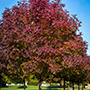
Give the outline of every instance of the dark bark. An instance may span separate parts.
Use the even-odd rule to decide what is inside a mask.
[[[74,83],[72,83],[72,85],[73,87],[72,86],[73,90],[74,90]]]
[[[82,84],[82,90],[83,90],[84,86],[83,87],[83,82]]]
[[[60,82],[60,89],[62,87],[61,80]]]
[[[25,86],[25,79],[23,80],[24,86],[24,90],[26,89]]]
[[[80,87],[78,82],[78,90],[80,90]]]
[[[85,84],[84,83],[83,88],[85,88]]]
[[[1,74],[0,77],[0,89],[2,87],[2,83]]]
[[[62,82],[61,84],[62,80],[61,78],[60,83],[60,89],[62,86]]]
[[[40,80],[39,82],[39,90],[42,90],[41,86],[42,82]]]
[[[64,90],[65,90],[65,77],[64,79]]]
[[[2,76],[0,74],[0,88],[5,87],[6,86],[6,82],[4,81]]]
[[[50,90],[51,90],[51,82],[50,84]]]
[[[84,87],[85,89],[85,84]]]

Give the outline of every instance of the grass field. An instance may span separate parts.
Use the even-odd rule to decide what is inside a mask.
[[[23,87],[24,86],[7,86],[9,87],[4,87],[0,89],[1,90],[24,90]],[[52,86],[51,89],[49,88],[51,87],[42,87],[42,90],[58,90],[63,90],[63,88],[59,88],[59,86]],[[26,90],[39,90],[38,87],[39,86],[27,85],[26,88]],[[66,88],[66,90],[69,90],[69,88]],[[86,90],[90,90],[90,89],[83,89]],[[76,87],[75,90],[77,90]]]

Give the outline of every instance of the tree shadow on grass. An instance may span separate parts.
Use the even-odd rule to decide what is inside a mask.
[[[52,89],[48,88],[43,89],[42,87],[42,90],[62,90],[58,88],[50,88]],[[36,89],[32,88],[34,89],[26,89],[29,90],[38,90],[40,89]]]
[[[52,89],[48,88],[46,89],[41,89],[44,90],[62,90],[59,88],[50,88]]]
[[[52,88],[60,88],[60,86],[51,86],[51,87]],[[50,85],[49,87],[47,88],[50,88]]]
[[[1,88],[7,88],[9,86],[1,86]]]
[[[19,86],[18,89],[21,89],[25,87],[23,86]],[[25,86],[26,89],[28,87],[26,86]]]
[[[51,86],[51,89],[50,86],[49,86],[45,89],[41,89],[44,90],[59,90],[60,88],[60,86]]]
[[[51,89],[50,86],[48,86],[46,90],[63,90],[64,86],[60,87],[61,86],[51,86]],[[64,87],[67,88],[67,86]],[[41,89],[44,90],[46,89]]]

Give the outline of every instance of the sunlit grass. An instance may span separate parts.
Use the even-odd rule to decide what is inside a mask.
[[[23,87],[24,86],[7,86],[9,87],[4,87],[0,89],[1,90],[24,90]],[[59,88],[59,86],[52,86],[51,89],[49,88],[51,87],[42,87],[42,90],[58,90],[63,90],[63,88]],[[39,90],[38,87],[38,86],[31,85],[27,85],[26,88],[26,90]],[[66,88],[66,90],[69,90],[69,88]],[[90,89],[83,89],[86,90],[90,90]],[[77,90],[77,88],[74,89]]]

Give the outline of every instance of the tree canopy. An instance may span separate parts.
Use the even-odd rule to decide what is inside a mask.
[[[14,6],[10,9],[8,9],[8,8],[4,11],[2,20],[0,20],[0,34],[1,32],[0,41],[0,47],[4,58],[0,58],[1,59],[6,62],[7,60],[6,68],[9,74],[20,77],[23,80],[28,77],[29,74],[31,73],[36,76],[40,83],[44,80],[49,77],[49,73],[55,74],[59,73],[61,74],[60,76],[64,78],[65,77],[72,77],[74,72],[75,72],[75,74],[81,73],[84,69],[84,71],[87,71],[87,67],[90,68],[90,62],[88,65],[88,57],[86,53],[87,49],[87,44],[82,38],[78,28],[80,27],[81,22],[77,19],[76,15],[70,15],[68,11],[63,9],[65,5],[61,3],[59,4],[58,2],[54,1],[50,2],[49,0],[31,0],[27,1],[23,0],[22,2],[18,2],[18,6]],[[1,60],[0,64],[2,64]],[[79,32],[79,34],[76,33]]]

